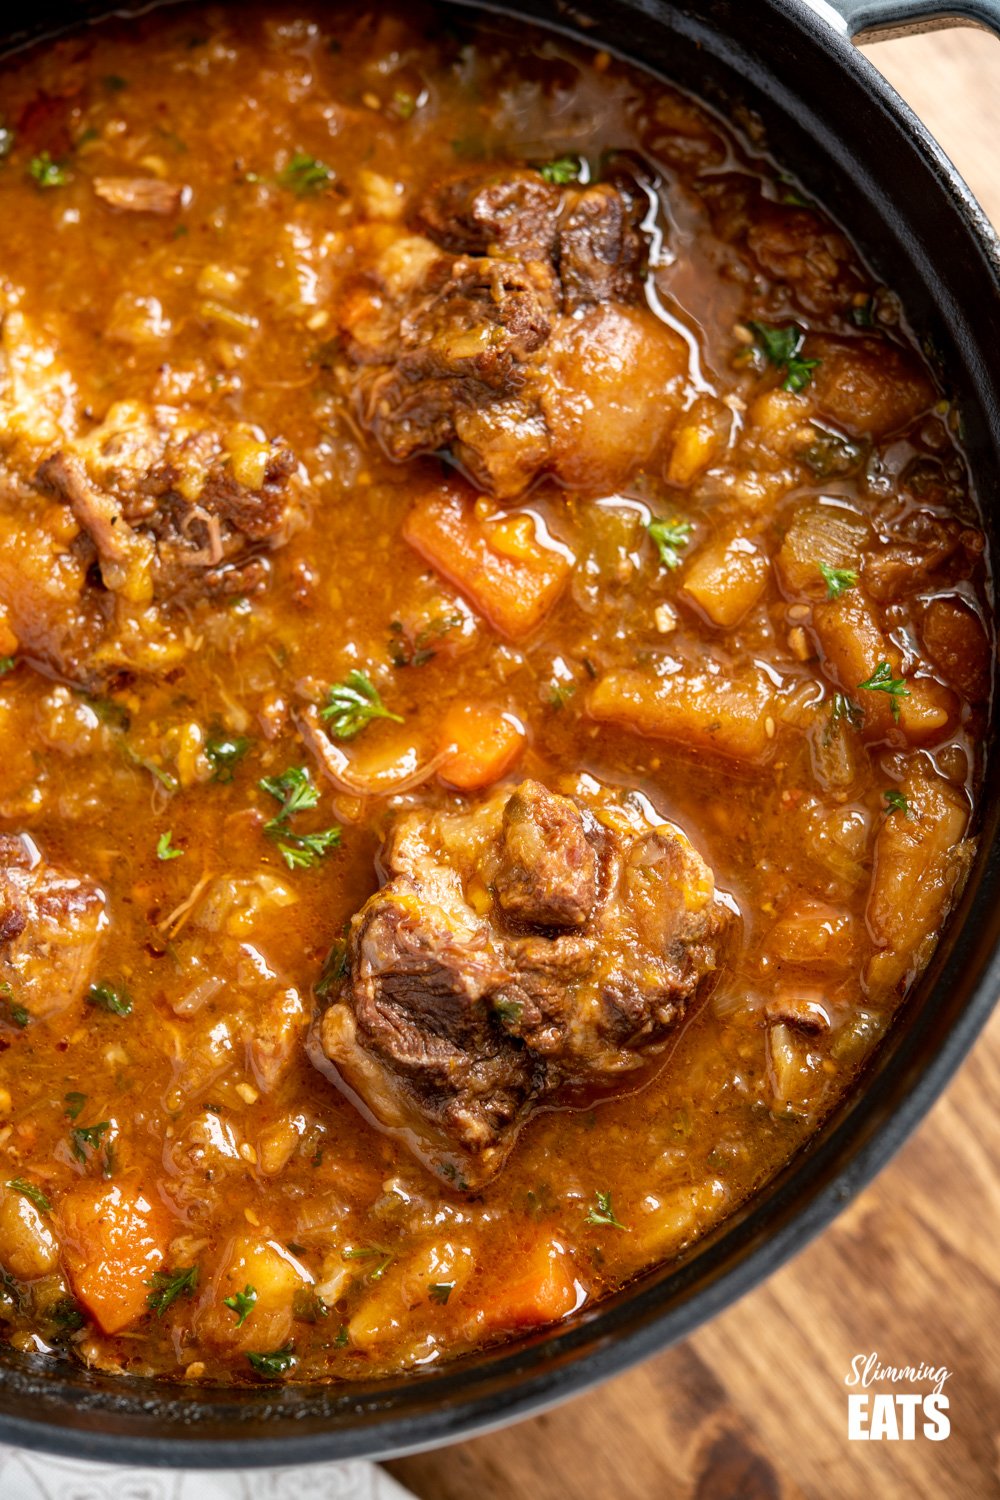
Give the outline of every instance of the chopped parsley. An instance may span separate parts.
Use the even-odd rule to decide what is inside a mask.
[[[900,699],[910,695],[905,685],[905,679],[893,679],[891,666],[888,661],[881,661],[868,679],[857,686],[859,690],[885,693],[890,696],[893,719],[898,722],[901,710]]]
[[[897,812],[902,812],[907,819],[913,819],[913,814],[906,796],[897,789],[888,789],[883,792],[883,798],[886,804],[887,816]]]
[[[327,829],[312,833],[300,834],[290,830],[282,830],[283,837],[276,831],[271,833],[287,866],[291,870],[312,868],[333,849],[340,847],[342,831],[338,825],[333,825]]]
[[[334,737],[343,740],[354,738],[374,719],[385,719],[402,724],[404,719],[386,708],[377,689],[364,672],[353,668],[342,683],[336,683],[329,689],[327,706],[320,710],[320,717],[326,721]]]
[[[40,189],[47,189],[65,186],[69,180],[69,173],[65,164],[54,160],[48,151],[43,151],[31,159],[28,166],[28,174]]]
[[[576,690],[576,683],[554,680],[550,685],[548,700],[550,707],[557,711],[562,710],[571,700]]]
[[[236,1328],[242,1327],[254,1308],[257,1298],[256,1289],[248,1282],[242,1292],[236,1292],[233,1296],[223,1299],[223,1305],[235,1313],[237,1317]]]
[[[179,848],[174,847],[172,843],[172,830],[168,830],[159,836],[156,847],[156,856],[159,861],[169,861],[183,856],[185,851]]]
[[[86,997],[88,1003],[119,1017],[124,1017],[130,1014],[133,1008],[132,998],[124,988],[117,990],[105,981],[90,987]]]
[[[429,1293],[431,1301],[440,1305],[446,1305],[455,1285],[455,1282],[444,1282],[429,1285]]]
[[[322,161],[305,153],[297,152],[292,157],[287,166],[278,178],[279,184],[300,196],[313,194],[329,184],[335,178],[332,169]]]
[[[422,666],[435,658],[437,652],[432,644],[446,636],[451,630],[462,625],[462,614],[454,613],[436,617],[410,640],[401,621],[393,620],[390,624],[391,637],[388,648],[390,659],[394,667]]]
[[[111,1123],[108,1119],[91,1125],[82,1127],[76,1126],[70,1132],[72,1153],[79,1162],[86,1163],[88,1159],[88,1151],[95,1153],[100,1149],[103,1136],[110,1129]]]
[[[669,521],[659,518],[655,518],[647,524],[647,530],[658,550],[661,562],[666,567],[672,570],[678,568],[682,561],[680,550],[688,545],[692,529],[691,523],[677,520]]]
[[[330,1309],[323,1299],[310,1288],[300,1288],[293,1296],[293,1317],[298,1321],[314,1325],[329,1316]]]
[[[748,325],[757,345],[769,363],[785,369],[785,378],[782,384],[784,390],[794,393],[801,392],[810,384],[814,371],[822,361],[799,358],[805,339],[803,331],[794,323],[783,328],[751,321]]]
[[[407,121],[412,117],[418,106],[416,98],[412,95],[402,90],[395,90],[393,96],[393,109],[400,120]]]
[[[87,1095],[78,1091],[71,1091],[64,1096],[65,1108],[64,1112],[71,1121],[77,1119],[87,1101]]]
[[[869,446],[864,442],[855,442],[840,433],[813,423],[814,438],[798,455],[816,478],[825,479],[844,477],[855,471],[865,460]]]
[[[85,1325],[86,1317],[73,1296],[67,1295],[58,1300],[52,1307],[50,1311],[50,1317],[64,1332],[69,1333],[77,1331]]]
[[[617,1217],[614,1211],[610,1192],[596,1191],[595,1200],[585,1216],[585,1222],[592,1225],[606,1227],[612,1227],[623,1230],[627,1228]]]
[[[198,1286],[199,1270],[197,1264],[189,1267],[180,1267],[173,1271],[158,1271],[145,1284],[152,1288],[147,1297],[147,1304],[160,1319],[168,1308],[182,1295],[190,1297]]]
[[[831,723],[835,725],[841,721],[845,721],[855,728],[860,727],[863,717],[860,708],[844,694],[836,693],[832,698],[830,711]]]
[[[296,1362],[291,1342],[281,1348],[268,1352],[247,1352],[247,1359],[255,1373],[267,1378],[278,1378],[293,1368]]]
[[[26,1198],[42,1213],[50,1213],[52,1209],[51,1201],[41,1189],[22,1178],[14,1178],[7,1181],[6,1186]]]
[[[281,803],[280,811],[264,825],[265,834],[274,840],[288,868],[292,870],[313,867],[318,861],[340,845],[342,830],[336,824],[325,830],[303,833],[291,829],[290,820],[296,813],[310,810],[317,805],[319,794],[306,767],[291,767],[277,777],[262,778],[258,785]]]
[[[504,1021],[515,1025],[520,1022],[523,1011],[523,1003],[515,1000],[508,1000],[504,1001],[494,1001],[493,1006],[494,1012]]]
[[[346,1325],[342,1324],[334,1341],[334,1347],[339,1348],[346,1347],[349,1342],[349,1337],[348,1330]]]
[[[259,787],[277,800],[281,805],[280,812],[264,826],[268,832],[278,824],[286,821],[297,813],[312,809],[317,805],[319,794],[312,782],[308,769],[303,766],[292,766],[276,777],[264,777],[259,782]]]
[[[375,1281],[380,1280],[395,1258],[394,1252],[375,1246],[368,1247],[358,1247],[343,1251],[341,1256],[345,1260],[356,1260],[377,1259],[379,1263],[369,1274],[369,1279]]]
[[[14,657],[2,657],[0,660],[0,677],[5,676],[14,669],[16,662]]]
[[[173,794],[178,790],[179,784],[176,778],[170,773],[150,759],[139,754],[128,744],[123,746],[125,755],[131,764],[150,773],[168,793]]]
[[[851,569],[837,568],[822,562],[817,565],[827,587],[827,595],[830,600],[837,599],[840,595],[856,585],[858,581],[858,571]]]
[[[245,737],[230,737],[226,736],[210,740],[205,744],[205,754],[213,768],[213,781],[225,784],[233,781],[235,769],[252,746],[252,739]]]
[[[109,74],[104,77],[103,82],[105,88],[112,92],[119,92],[125,90],[128,86],[127,80],[122,76],[115,74]]]
[[[538,167],[538,171],[545,181],[551,185],[562,186],[579,180],[581,175],[581,162],[579,157],[567,155],[542,164]]]
[[[22,1005],[15,1001],[13,991],[8,983],[2,982],[0,986],[0,1020],[15,1026],[20,1029],[24,1029],[29,1023],[31,1019],[29,1011]]]
[[[875,298],[870,296],[862,301],[853,303],[850,310],[850,317],[853,324],[859,328],[873,328],[875,320]]]
[[[322,997],[326,995],[339,980],[345,977],[348,971],[348,961],[347,944],[344,939],[336,939],[332,945],[324,962],[319,979],[314,987],[316,995]]]

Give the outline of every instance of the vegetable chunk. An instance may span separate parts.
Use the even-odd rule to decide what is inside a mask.
[[[112,1335],[137,1321],[147,1309],[148,1283],[163,1265],[170,1231],[166,1212],[137,1185],[82,1183],[63,1198],[58,1215],[62,1230],[64,1260],[76,1296],[104,1332]]]
[[[530,634],[554,606],[570,575],[571,561],[566,549],[541,538],[537,524],[528,513],[479,520],[471,493],[454,489],[431,492],[416,503],[404,523],[405,540],[468,599],[496,631],[514,641]]]
[[[587,707],[592,718],[670,742],[694,754],[707,752],[750,765],[764,764],[775,748],[775,690],[767,676],[754,667],[733,677],[707,672],[659,677],[639,670],[626,670],[608,673],[590,691]]]

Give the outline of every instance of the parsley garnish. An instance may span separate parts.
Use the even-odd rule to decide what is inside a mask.
[[[347,1347],[349,1340],[348,1329],[346,1325],[342,1324],[334,1341],[334,1347],[338,1348]]]
[[[857,328],[870,328],[874,326],[874,312],[875,306],[874,297],[869,297],[862,302],[852,304],[850,311],[850,319]]]
[[[0,1020],[6,1021],[20,1029],[25,1028],[29,1023],[31,1018],[28,1010],[22,1005],[15,1001],[11,987],[7,982],[1,982],[0,987]]]
[[[883,792],[883,796],[887,809],[887,816],[897,812],[902,812],[907,819],[912,819],[913,815],[907,798],[902,792],[896,789],[889,789]]]
[[[863,718],[860,708],[844,694],[835,693],[831,701],[831,722],[835,724],[845,719],[852,727],[860,727]]]
[[[199,1267],[195,1265],[188,1267],[180,1267],[173,1271],[158,1271],[145,1284],[152,1288],[147,1297],[147,1305],[161,1318],[170,1305],[182,1295],[191,1296],[197,1287],[199,1276]]]
[[[281,830],[283,836],[279,836],[279,830],[270,830],[270,836],[274,837],[278,848],[289,870],[311,868],[332,849],[338,848],[341,842],[342,830],[337,824],[327,829],[313,833],[300,834],[290,830]]]
[[[64,1096],[65,1106],[64,1112],[69,1119],[75,1120],[79,1115],[87,1101],[87,1095],[77,1091],[71,1091]]]
[[[323,965],[319,979],[314,988],[317,996],[324,997],[338,981],[346,976],[349,967],[347,945],[345,939],[336,939],[332,945]]]
[[[814,370],[822,361],[798,358],[805,339],[805,333],[795,324],[782,328],[757,322],[750,322],[748,326],[753,334],[758,347],[770,364],[786,369],[782,389],[794,393],[801,392],[810,384]]]
[[[103,1135],[110,1129],[111,1123],[108,1119],[87,1127],[74,1127],[71,1132],[71,1147],[74,1157],[82,1163],[86,1163],[88,1149],[95,1153],[100,1147]]]
[[[325,830],[306,833],[295,832],[290,826],[290,818],[299,812],[310,810],[316,806],[319,794],[305,767],[291,767],[278,777],[263,778],[258,785],[282,804],[280,811],[264,825],[264,832],[276,842],[288,869],[311,868],[332,849],[339,847],[342,831],[336,824]]]
[[[300,196],[309,195],[324,187],[333,180],[334,174],[331,168],[320,160],[298,151],[292,157],[288,165],[280,175],[278,180],[280,185],[289,189]]]
[[[6,1187],[19,1193],[26,1198],[41,1212],[50,1214],[52,1207],[51,1201],[41,1189],[21,1178],[14,1178],[7,1181]]]
[[[124,1017],[130,1014],[133,1008],[132,998],[123,987],[119,992],[106,982],[91,986],[86,997],[88,1003],[117,1016]]]
[[[330,729],[335,738],[344,740],[354,738],[373,720],[383,718],[402,724],[404,719],[386,708],[379,693],[366,674],[357,669],[351,669],[344,682],[335,684],[329,689],[327,706],[320,711],[320,717],[329,723]]]
[[[242,1292],[237,1292],[231,1297],[224,1299],[223,1305],[234,1312],[237,1316],[236,1328],[241,1327],[248,1318],[254,1307],[257,1297],[256,1289],[248,1283]]]
[[[277,1378],[294,1367],[296,1363],[292,1342],[281,1348],[270,1352],[247,1352],[247,1358],[253,1370],[258,1374],[267,1378]]]
[[[818,564],[819,570],[827,586],[827,596],[832,601],[857,584],[858,576],[857,570],[837,568],[822,562]]]
[[[14,669],[16,662],[15,657],[4,657],[0,659],[0,677],[5,676]]]
[[[370,1280],[376,1281],[381,1279],[389,1266],[395,1258],[394,1252],[376,1246],[351,1248],[342,1252],[342,1259],[347,1260],[360,1260],[374,1258],[378,1258],[379,1264],[370,1273]]]
[[[900,699],[910,695],[905,685],[905,679],[893,679],[891,667],[888,661],[880,661],[870,678],[858,685],[859,690],[882,692],[890,695],[893,719],[898,723],[901,709]]]
[[[40,189],[46,189],[64,186],[69,180],[69,174],[65,164],[53,160],[48,151],[43,151],[31,159],[28,166],[28,173]]]
[[[673,570],[680,566],[682,561],[679,550],[687,546],[692,530],[691,523],[683,521],[669,521],[655,517],[647,526],[647,531],[658,549],[661,562],[667,568]]]
[[[500,1019],[515,1025],[520,1022],[523,1011],[523,1002],[514,1000],[502,1000],[493,1002],[493,1010]]]
[[[66,1332],[75,1332],[84,1326],[86,1319],[84,1314],[74,1298],[70,1295],[66,1295],[58,1300],[52,1307],[50,1313],[51,1318]]]
[[[538,171],[545,181],[551,185],[562,186],[578,180],[581,175],[581,162],[578,156],[565,156],[542,164],[538,167]]]
[[[316,806],[319,794],[312,782],[308,768],[294,765],[276,777],[264,777],[259,782],[259,787],[281,803],[281,811],[265,825],[266,832],[299,812],[309,810]]]
[[[406,121],[412,117],[417,108],[417,101],[413,95],[401,90],[395,90],[393,96],[393,104],[395,112],[401,120]]]
[[[245,737],[222,737],[206,742],[205,753],[213,768],[212,780],[224,784],[232,782],[236,767],[252,746],[252,739]]]
[[[183,856],[185,851],[172,845],[172,830],[168,830],[159,837],[156,847],[156,853],[158,861],[169,861]]]
[[[444,1283],[430,1284],[429,1289],[429,1294],[432,1302],[441,1305],[447,1304],[450,1295],[454,1288],[455,1284],[453,1281]]]
[[[607,1227],[612,1227],[623,1230],[627,1228],[617,1217],[613,1209],[611,1192],[596,1191],[594,1204],[588,1211],[585,1217],[585,1222],[592,1225]]]
[[[388,649],[391,662],[396,667],[421,666],[434,659],[437,653],[430,643],[444,637],[453,629],[462,624],[462,616],[456,613],[436,617],[410,640],[401,621],[393,620],[390,624],[391,636]]]

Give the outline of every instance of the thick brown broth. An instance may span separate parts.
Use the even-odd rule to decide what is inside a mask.
[[[43,976],[59,956],[52,933],[33,970],[9,969],[0,1029],[0,1313],[15,1347],[72,1354],[104,1368],[208,1378],[353,1378],[425,1365],[567,1315],[692,1244],[776,1172],[848,1088],[926,960],[969,861],[992,663],[985,555],[951,407],[922,366],[891,291],[877,286],[844,238],[750,142],[690,99],[618,62],[527,31],[446,16],[243,8],[173,10],[86,31],[8,61],[0,81],[6,153],[0,169],[3,461],[10,482],[0,504],[0,833],[29,837],[47,868],[92,882],[105,898],[91,973],[68,1005]],[[376,857],[388,820],[402,807],[470,805],[495,778],[449,783],[448,709],[467,703],[509,727],[514,749],[498,780],[637,793],[692,840],[734,917],[718,979],[619,1098],[580,1097],[527,1123],[502,1172],[472,1192],[440,1179],[360,1113],[308,1059],[304,1036],[325,959],[377,882]],[[641,421],[657,438],[626,475],[591,463],[569,483],[575,438],[537,484],[498,501],[435,455],[390,462],[350,396],[358,291],[405,239],[421,195],[458,171],[553,163],[567,156],[599,180],[622,160],[647,188],[645,303],[691,345],[675,414],[658,394]],[[259,434],[286,442],[300,467],[301,522],[246,588],[168,604],[119,594],[80,545],[80,514],[33,477],[53,451],[84,439],[118,401],[172,407],[229,431],[228,464],[254,464]],[[573,562],[561,593],[527,634],[497,628],[486,603],[402,536],[412,506],[453,496],[505,556],[531,560],[545,539]],[[336,747],[356,777],[377,782],[443,757],[438,774],[395,796],[354,796],[325,777],[300,715],[355,669],[364,672],[392,713]],[[260,780],[307,766],[319,799],[283,825],[292,864],[264,826],[279,810]],[[109,201],[106,180],[162,184],[154,212]],[[766,330],[804,329],[805,346],[769,361]],[[296,861],[303,835],[336,826],[341,844]],[[647,526],[670,521],[662,556]]]

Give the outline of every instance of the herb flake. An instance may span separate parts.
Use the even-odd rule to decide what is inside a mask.
[[[820,562],[818,567],[827,587],[827,596],[829,600],[834,600],[857,584],[859,575],[856,570],[836,567]]]
[[[900,699],[911,695],[905,685],[905,679],[895,679],[892,675],[892,670],[889,661],[880,661],[870,677],[857,685],[859,690],[884,693],[890,696],[892,713],[895,722],[899,721],[901,709]]]
[[[657,547],[662,565],[671,570],[678,568],[682,564],[681,550],[687,546],[693,529],[690,522],[674,520],[670,521],[655,517],[647,524],[647,531]]]
[[[617,1217],[613,1208],[611,1192],[607,1191],[596,1191],[595,1200],[585,1216],[585,1222],[591,1225],[603,1227],[611,1227],[621,1230],[628,1229]]]
[[[251,1284],[247,1283],[242,1292],[236,1292],[233,1296],[223,1299],[223,1305],[235,1313],[237,1317],[236,1328],[242,1327],[253,1310],[257,1299],[257,1291]]]
[[[364,672],[353,668],[343,682],[332,685],[329,690],[327,706],[320,710],[320,717],[326,721],[333,736],[341,740],[353,739],[375,719],[386,719],[402,725],[404,719],[386,708],[378,691]]]
[[[43,1191],[35,1185],[22,1178],[17,1177],[7,1181],[6,1186],[9,1189],[18,1193],[30,1201],[40,1212],[48,1214],[52,1209],[52,1203]]]
[[[198,1285],[199,1267],[194,1265],[187,1267],[180,1267],[172,1271],[157,1271],[146,1285],[152,1288],[147,1297],[147,1305],[161,1318],[169,1307],[181,1296],[191,1297]]]

